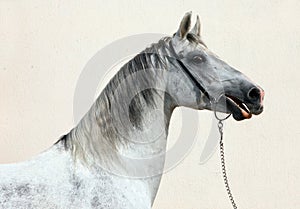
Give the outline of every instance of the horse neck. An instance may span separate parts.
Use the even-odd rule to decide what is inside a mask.
[[[166,84],[163,74],[166,66],[162,59],[158,53],[147,54],[153,50],[152,47],[145,52],[138,55],[125,65],[121,69],[108,84],[98,98],[89,111],[80,122],[77,127],[73,129],[67,137],[71,139],[67,144],[71,149],[74,157],[90,164],[96,164],[107,169],[126,173],[130,170],[139,173],[139,169],[143,170],[143,175],[157,175],[156,170],[163,170],[164,156],[169,122],[175,105],[171,98],[164,91]],[[150,159],[145,162],[138,159]],[[155,49],[157,53],[161,49]],[[122,167],[121,171],[118,169]]]

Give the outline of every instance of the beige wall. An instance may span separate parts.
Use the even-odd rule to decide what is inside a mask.
[[[209,47],[226,61],[242,71],[258,83],[262,85],[266,91],[265,112],[260,116],[247,121],[239,122],[231,120],[227,122],[225,133],[227,161],[230,179],[236,200],[241,208],[265,209],[300,208],[300,156],[300,133],[299,124],[300,112],[297,107],[299,103],[300,39],[300,0],[272,1],[219,0],[145,1],[136,0],[120,1],[78,1],[0,0],[0,158],[0,162],[5,163],[25,160],[52,145],[60,135],[67,132],[73,125],[72,107],[74,91],[79,74],[88,60],[102,47],[119,38],[134,34],[152,32],[171,34],[176,30],[179,22],[184,13],[191,10],[202,17],[204,39]],[[199,159],[207,134],[209,114],[199,112],[201,125],[198,135],[199,139],[186,159],[178,166],[164,176],[154,208],[173,209],[195,209],[230,208],[221,177],[218,154],[214,155],[205,165],[199,165]],[[171,130],[180,123],[180,111],[176,111],[176,115],[172,119]],[[182,114],[189,110],[184,109]]]

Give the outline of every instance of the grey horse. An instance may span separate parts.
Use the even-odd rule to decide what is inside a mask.
[[[201,38],[200,21],[198,17],[195,26],[190,31],[191,19],[191,13],[186,13],[181,22],[178,31],[172,36],[163,38],[157,43],[151,45],[124,65],[110,81],[90,109],[75,128],[61,138],[50,148],[29,161],[13,164],[0,166],[0,209],[19,208],[25,209],[34,208],[67,208],[140,209],[150,209],[157,193],[164,167],[169,122],[174,109],[179,106],[183,106],[200,110],[206,109],[226,113],[231,113],[234,119],[239,121],[261,113],[263,109],[264,90],[240,72],[230,66],[209,50]]]

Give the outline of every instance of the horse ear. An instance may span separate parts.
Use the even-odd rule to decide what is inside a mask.
[[[190,29],[191,22],[191,18],[192,12],[187,12],[184,16],[180,24],[180,26],[177,32],[176,31],[176,36],[177,36],[182,39],[185,38]]]
[[[197,19],[195,24],[191,32],[192,33],[198,36],[199,38],[201,35],[201,25],[199,16],[197,14]]]

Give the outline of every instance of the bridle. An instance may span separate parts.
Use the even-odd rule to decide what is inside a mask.
[[[183,71],[187,76],[194,84],[208,99],[211,104],[212,108],[213,109],[215,118],[218,120],[218,128],[220,135],[220,140],[219,144],[220,148],[220,152],[221,166],[223,177],[225,188],[227,192],[228,196],[233,208],[237,209],[237,206],[235,202],[230,188],[226,170],[225,161],[225,157],[223,139],[223,122],[228,119],[231,115],[232,114],[230,114],[223,118],[220,118],[217,114],[217,105],[222,97],[225,95],[221,94],[216,98],[210,95],[200,82],[198,81],[188,68],[188,67],[184,65],[180,58],[177,54],[173,46],[172,42],[170,42],[170,46],[171,52],[174,57],[173,57],[183,70]]]
[[[172,42],[170,42],[170,46],[171,52],[174,57],[168,57],[175,59],[175,60],[180,66],[183,70],[183,71],[187,76],[194,84],[208,99],[211,103],[214,103],[215,102],[215,98],[210,96],[206,89],[203,86],[194,76],[188,69],[181,60],[181,59],[177,54],[173,46]],[[212,101],[213,99],[213,102]]]
[[[232,115],[230,114],[228,115],[224,118],[219,118],[217,114],[216,107],[222,97],[224,97],[224,93],[222,93],[217,97],[215,97],[209,94],[207,90],[202,86],[204,85],[199,82],[201,81],[198,81],[188,68],[181,60],[181,59],[177,54],[173,45],[171,41],[170,44],[170,46],[171,52],[174,57],[168,57],[175,59],[175,60],[180,66],[183,70],[183,71],[187,76],[193,83],[207,98],[211,104],[214,111],[215,118],[220,122],[222,122],[229,118]]]

